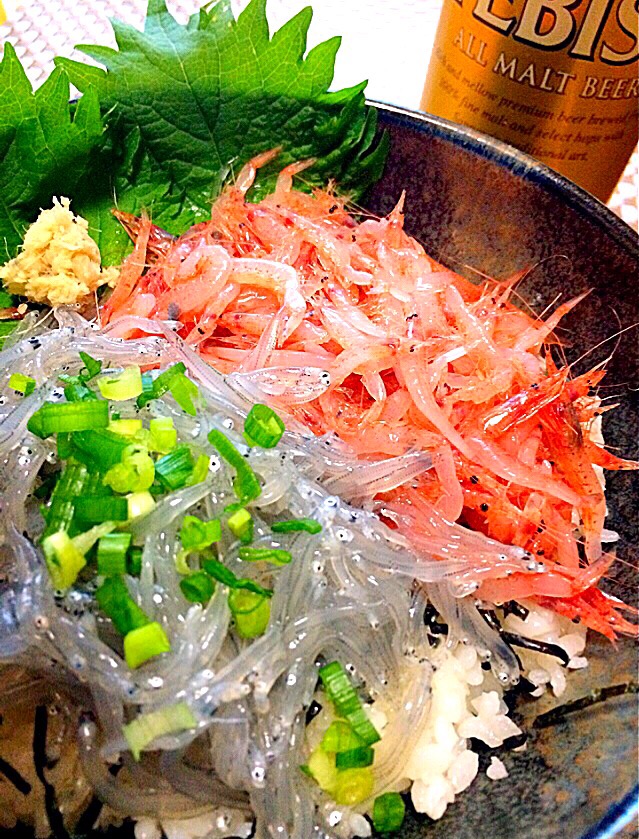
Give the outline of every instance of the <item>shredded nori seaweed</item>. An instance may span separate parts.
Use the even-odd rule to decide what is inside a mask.
[[[511,646],[516,646],[558,658],[564,665],[569,665],[570,657],[566,651],[558,645],[540,640],[527,638],[513,633],[502,631],[501,636],[504,641]]]
[[[35,710],[33,737],[33,759],[36,773],[44,788],[45,800],[45,810],[51,828],[52,834],[57,839],[71,839],[65,827],[63,818],[59,810],[55,790],[45,776],[45,770],[48,766],[48,760],[46,752],[46,747],[48,723],[48,712],[46,706],[40,704]]]
[[[21,793],[26,796],[31,792],[32,787],[30,783],[22,776],[20,772],[4,759],[0,757],[0,773]]]
[[[505,616],[512,614],[524,621],[529,615],[529,610],[514,599],[503,604],[502,609]]]
[[[532,724],[535,729],[542,729],[556,724],[564,720],[567,715],[589,708],[593,705],[615,697],[639,693],[639,685],[636,681],[594,689],[587,695],[559,706],[536,717]]]

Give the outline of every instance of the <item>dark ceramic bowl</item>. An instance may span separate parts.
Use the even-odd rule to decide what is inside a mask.
[[[563,301],[587,289],[594,290],[562,324],[571,362],[622,328],[639,322],[638,287],[639,241],[635,233],[596,199],[546,167],[506,144],[445,120],[376,103],[381,126],[390,133],[391,149],[385,173],[365,204],[381,215],[391,210],[402,190],[406,190],[406,227],[437,260],[473,280],[479,272],[505,279],[522,268],[534,267],[518,292],[539,313],[560,295]],[[510,777],[494,783],[483,772],[436,824],[418,816],[408,817],[401,839],[531,839],[608,837],[637,819],[637,702],[632,694],[598,703],[551,727],[532,732],[526,751],[503,756]],[[602,393],[619,395],[619,408],[604,417],[607,442],[631,458],[639,453],[639,345],[634,328],[593,351],[575,371],[583,370],[612,354]],[[615,645],[593,636],[587,651],[590,667],[572,674],[562,699],[547,698],[518,704],[517,711],[526,729],[538,714],[596,689],[636,680],[637,646],[624,640]],[[624,559],[604,588],[636,604],[639,558],[638,473],[608,473],[609,525],[621,534],[619,553]]]

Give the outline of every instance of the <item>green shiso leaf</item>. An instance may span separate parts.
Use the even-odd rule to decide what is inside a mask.
[[[77,106],[69,103],[69,83],[66,73],[57,68],[35,94],[11,43],[6,43],[0,67],[0,214],[0,264],[15,255],[29,223],[35,219],[41,207],[50,206],[53,195],[74,195],[80,184],[98,168],[103,144],[103,126],[97,94],[89,86]]]
[[[310,7],[302,10],[270,38],[263,0],[253,0],[236,21],[227,0],[219,0],[193,16],[185,26],[178,23],[167,10],[164,0],[150,0],[143,32],[115,20],[113,24],[118,49],[89,45],[79,48],[107,69],[92,67],[67,59],[58,59],[57,63],[85,96],[94,90],[107,123],[106,136],[112,161],[99,185],[92,178],[90,190],[81,190],[74,210],[86,216],[107,264],[119,262],[126,247],[126,237],[109,212],[115,200],[119,209],[136,213],[145,208],[157,224],[176,234],[209,216],[210,204],[225,181],[255,154],[281,146],[281,154],[259,173],[252,197],[259,198],[272,187],[276,173],[287,163],[312,157],[317,161],[305,174],[306,184],[321,185],[331,178],[356,199],[380,176],[387,150],[387,138],[376,139],[376,113],[365,105],[364,84],[329,93],[340,38],[332,38],[305,54],[307,34],[312,14]]]

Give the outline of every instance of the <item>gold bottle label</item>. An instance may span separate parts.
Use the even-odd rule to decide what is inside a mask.
[[[637,75],[639,51],[637,0],[445,0],[421,104],[421,109],[498,137],[546,163],[604,201],[609,198],[637,142],[639,79]]]

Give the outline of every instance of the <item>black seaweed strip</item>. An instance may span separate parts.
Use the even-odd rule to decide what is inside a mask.
[[[31,792],[32,786],[20,773],[20,772],[4,759],[0,757],[0,773],[21,793],[26,796]]]
[[[569,665],[570,657],[566,651],[558,645],[535,639],[526,638],[517,634],[508,632],[502,632],[501,634],[504,641],[511,646],[516,646],[558,658],[564,665]]]
[[[69,834],[66,830],[63,819],[57,804],[55,789],[47,780],[45,774],[45,769],[47,765],[46,745],[48,722],[48,713],[45,706],[41,705],[36,707],[35,714],[32,746],[35,771],[44,788],[45,798],[45,809],[53,835],[58,839],[70,839]]]

